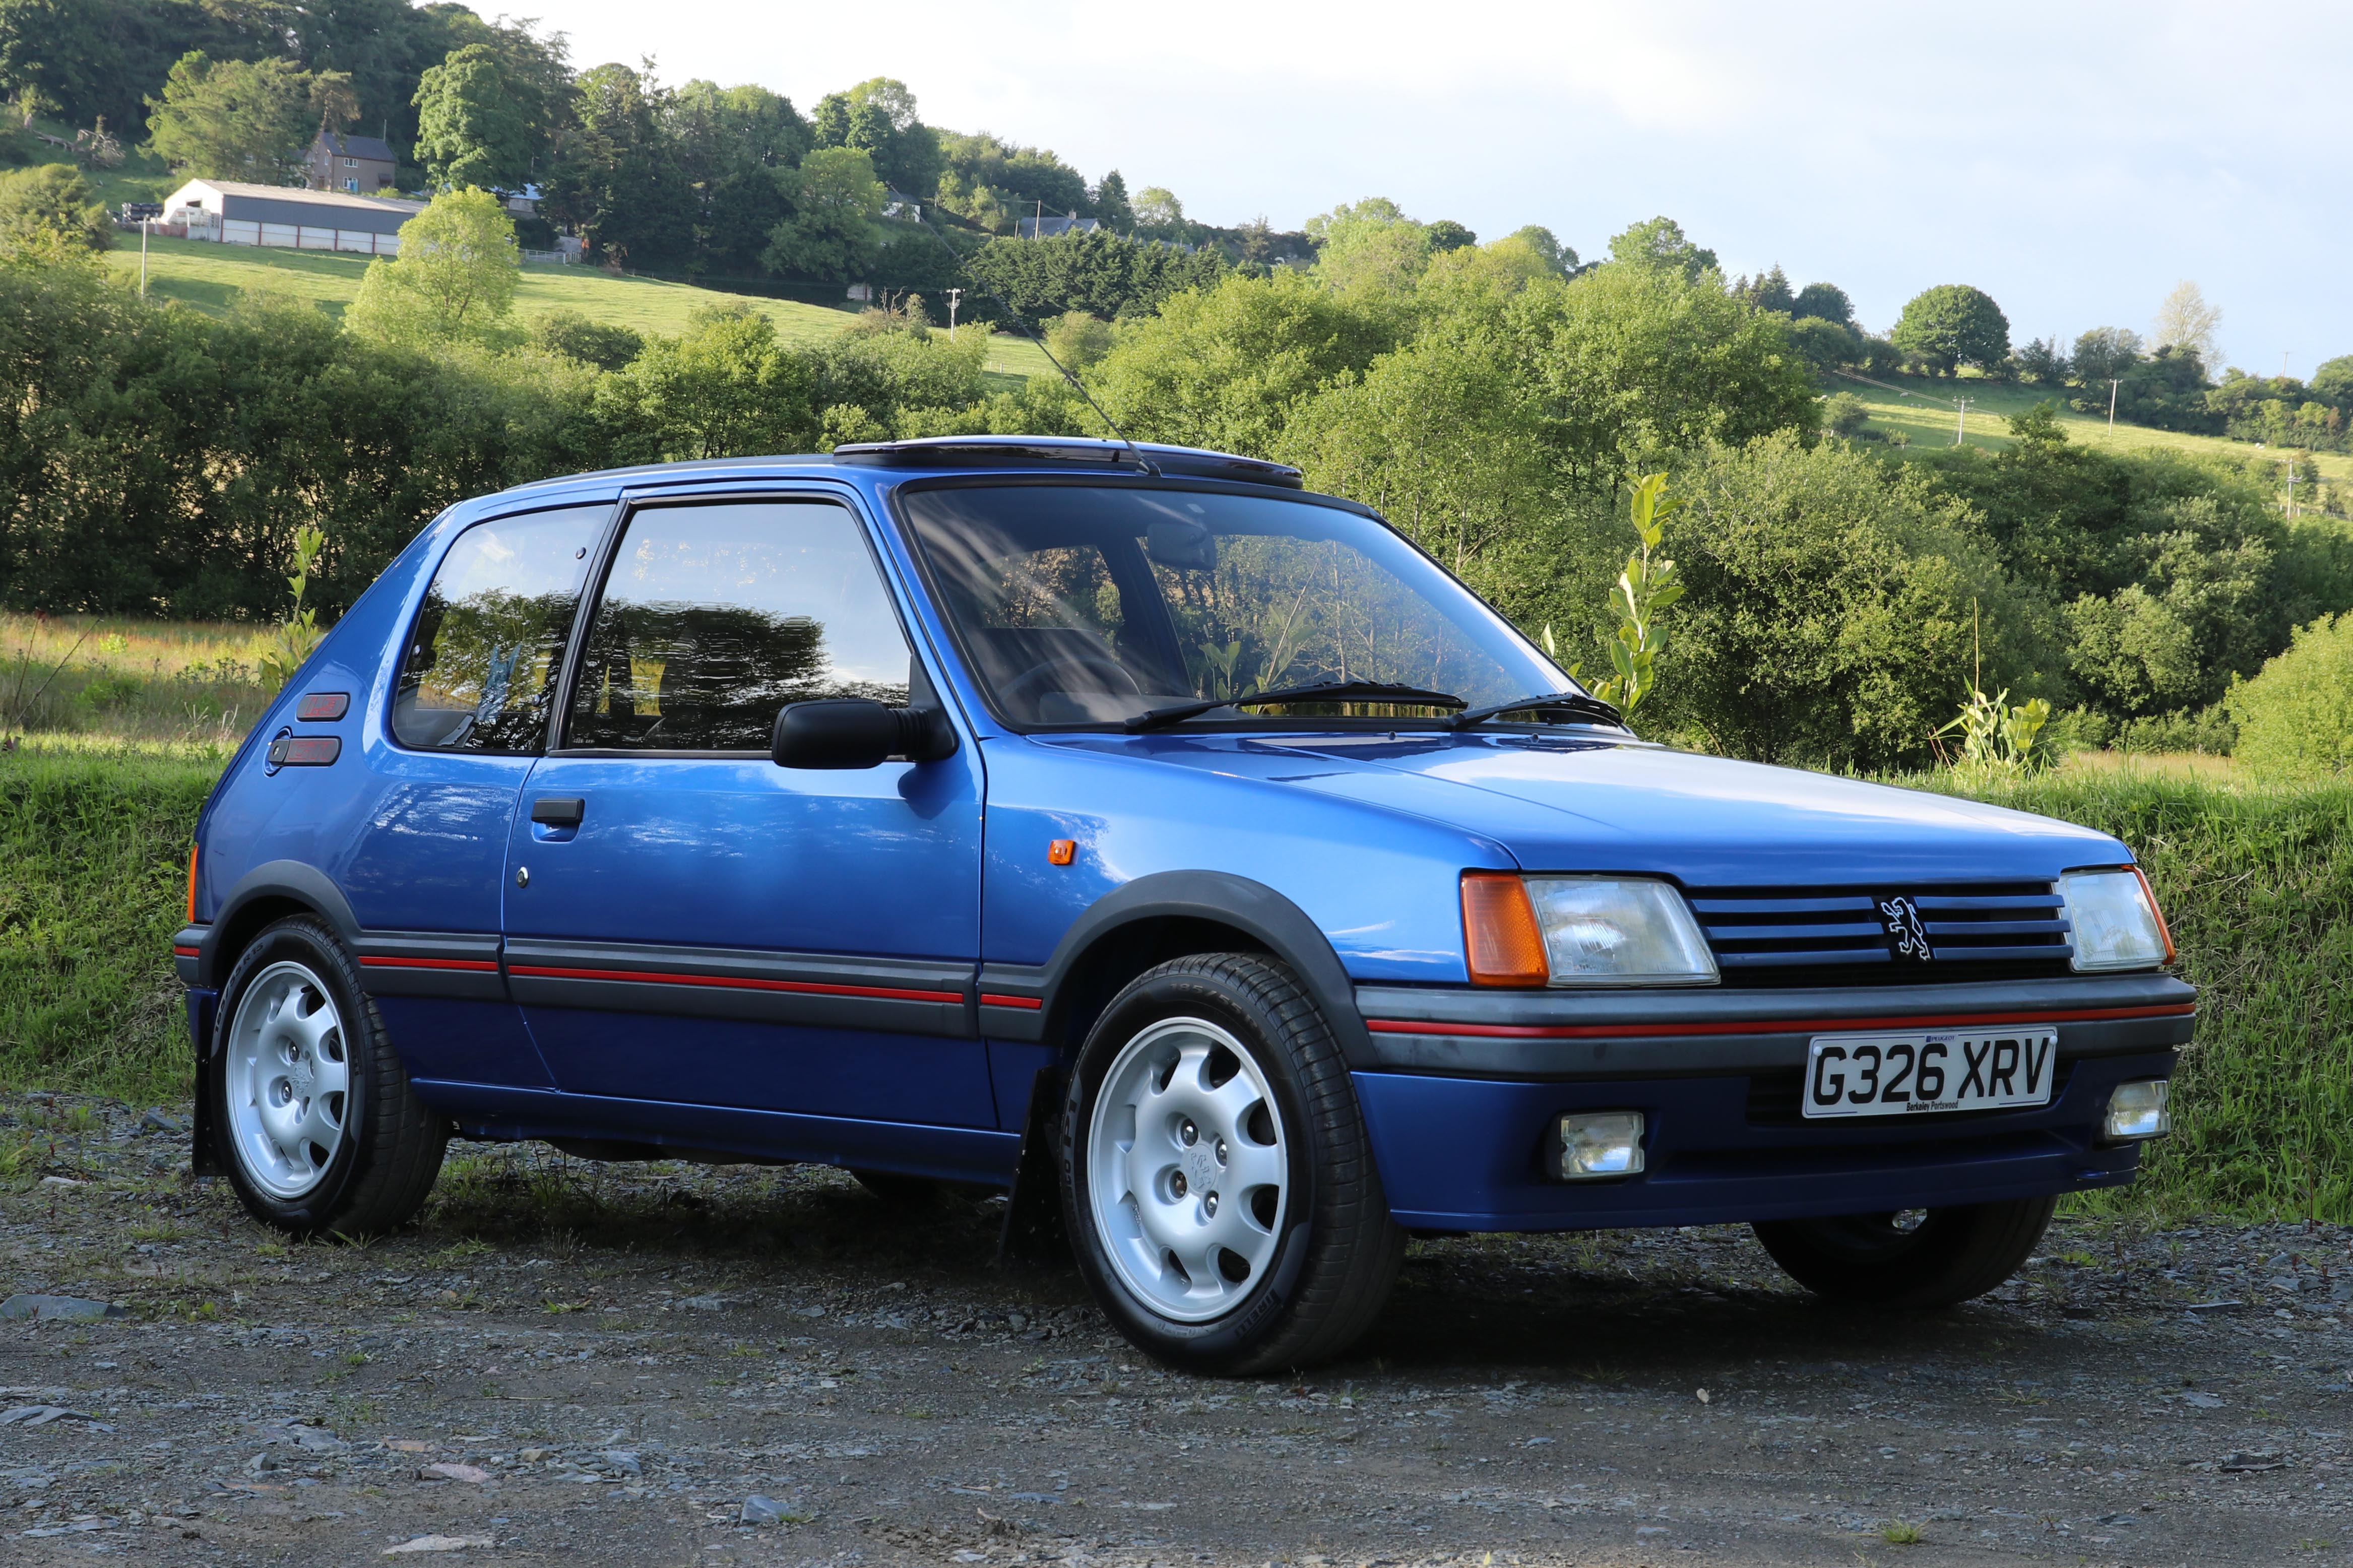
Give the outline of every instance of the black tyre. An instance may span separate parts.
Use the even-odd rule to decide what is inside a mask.
[[[1752,1226],[1760,1243],[1788,1274],[1809,1289],[1831,1300],[1887,1309],[1913,1310],[1946,1307],[1982,1295],[2007,1280],[2034,1250],[2054,1212],[2055,1197],[2036,1197],[1899,1215],[1891,1214],[1761,1223]]]
[[[252,1215],[296,1235],[379,1236],[414,1215],[438,1176],[449,1131],[447,1121],[416,1098],[373,1002],[362,990],[356,965],[330,929],[311,917],[292,917],[269,925],[239,955],[222,991],[210,1063],[201,1090],[211,1097],[216,1158]]]
[[[1343,1352],[1376,1319],[1395,1279],[1406,1238],[1390,1218],[1345,1064],[1324,1018],[1286,965],[1260,954],[1223,953],[1178,958],[1145,973],[1117,995],[1092,1028],[1071,1075],[1059,1138],[1065,1223],[1080,1267],[1111,1319],[1130,1341],[1161,1360],[1198,1371],[1244,1374],[1306,1366]]]

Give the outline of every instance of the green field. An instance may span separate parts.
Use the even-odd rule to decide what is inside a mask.
[[[839,331],[853,320],[852,310],[763,297],[738,295],[646,278],[617,276],[586,266],[525,265],[514,310],[522,321],[561,308],[574,309],[599,321],[649,333],[677,334],[685,331],[692,309],[713,300],[740,299],[771,317],[785,342],[815,342]],[[158,237],[148,240],[148,286],[151,295],[184,301],[207,312],[225,313],[240,292],[261,289],[310,302],[337,317],[355,295],[368,260],[359,257]],[[986,365],[994,374],[1024,377],[1049,369],[1034,343],[999,333]],[[142,265],[137,237],[127,235],[109,260],[133,279]]]
[[[2058,405],[2058,418],[2072,440],[2121,451],[2163,448],[2242,460],[2273,456],[2263,447],[2221,437],[2168,432],[2120,423],[2111,428],[2105,417],[2074,413],[2065,406],[2070,391],[1968,377],[1947,379],[1898,375],[1874,377],[1881,386],[1838,375],[1829,378],[1824,391],[1851,393],[1871,411],[1868,430],[1886,438],[1900,434],[1915,447],[1945,447],[1954,445],[1960,419],[1953,400],[1967,398],[1966,445],[1997,450],[2011,445],[2005,419],[2046,401]],[[2327,482],[2336,485],[2353,484],[2353,457],[2333,452],[2313,455]]]

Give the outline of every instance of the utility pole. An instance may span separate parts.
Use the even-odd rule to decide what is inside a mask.
[[[956,328],[956,315],[962,291],[961,288],[952,287],[948,290],[948,306],[950,317],[950,332],[951,342],[955,339]]]
[[[2286,498],[2284,504],[2286,517],[2291,521],[2295,517],[2295,498],[2297,472],[2296,462],[2292,458],[2287,461],[2287,480]]]
[[[2116,405],[2117,390],[2120,384],[2118,380],[2112,379],[2112,389],[2111,406],[2107,424],[2112,432],[2114,427]]]
[[[1966,426],[1966,410],[1975,400],[1966,398],[1956,398],[1954,402],[1957,411],[1957,434],[1954,445],[1957,447],[1964,444]]]
[[[151,220],[142,217],[141,222],[142,242],[140,283],[139,293],[142,299],[147,293],[148,262],[148,238]]]

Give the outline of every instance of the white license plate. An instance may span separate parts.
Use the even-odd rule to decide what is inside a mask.
[[[1801,1104],[1805,1118],[1883,1116],[2046,1105],[2050,1100],[2056,1065],[2056,1030],[2049,1026],[2023,1026],[1999,1029],[1817,1037],[1812,1040]]]

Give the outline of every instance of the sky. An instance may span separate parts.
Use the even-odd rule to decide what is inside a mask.
[[[2257,374],[2308,375],[2320,361],[2353,351],[2340,87],[2353,63],[2353,6],[2158,0],[1980,0],[1972,5],[1454,1],[1444,5],[1311,0],[1191,0],[1182,7],[1032,0],[902,0],[892,7],[745,5],[739,0],[533,0],[542,25],[568,33],[577,66],[654,57],[664,80],[754,81],[787,95],[806,112],[822,94],[881,74],[906,81],[926,122],[1050,149],[1092,179],[1115,166],[1131,189],[1169,187],[1192,218],[1293,228],[1339,203],[1384,195],[1420,219],[1453,218],[1489,238],[1540,223],[1589,259],[1628,224],[1664,213],[1737,273],[1781,265],[1795,285],[1827,279],[1849,290],[1863,324],[1883,331],[1920,289],[1956,281],[1985,289],[2007,311],[2014,342],[2112,324],[2145,332],[2167,292],[2189,279],[2221,309],[2222,360]]]

